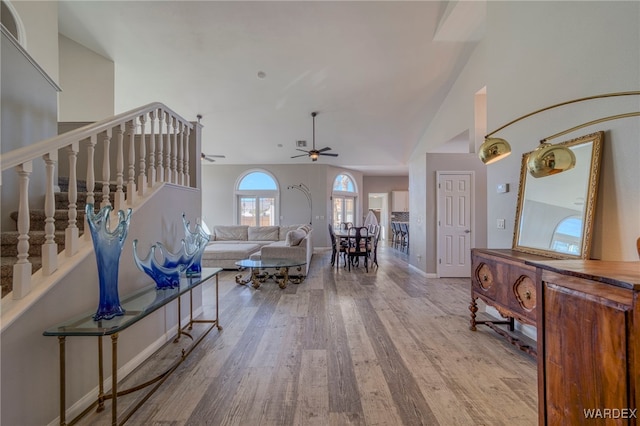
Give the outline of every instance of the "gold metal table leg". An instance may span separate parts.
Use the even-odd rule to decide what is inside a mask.
[[[112,425],[117,426],[117,386],[118,382],[117,375],[117,349],[118,333],[114,333],[111,337],[112,343]]]
[[[193,329],[193,309],[192,311],[193,303],[193,299],[192,290],[189,291],[190,305],[190,318],[188,327],[190,331],[191,330]]]
[[[216,317],[215,319],[218,330],[222,330],[222,327],[220,326],[219,319],[219,283],[218,274],[216,274],[215,279],[215,291],[216,311]]]
[[[181,319],[181,296],[178,296],[177,305],[178,303],[178,317],[177,322],[178,320],[178,326],[177,335],[174,339],[174,343],[176,343],[180,340],[182,332]]]
[[[98,372],[99,378],[98,382],[99,386],[98,401],[98,405],[96,411],[100,412],[104,410],[104,401],[105,397],[104,390],[104,383],[103,360],[103,351],[102,336],[98,336]]]
[[[66,391],[65,393],[66,386],[65,379],[66,375],[65,366],[65,336],[59,336],[59,349],[60,357],[59,361],[60,377],[60,426],[66,426]]]
[[[286,288],[289,280],[288,273],[289,268],[288,267],[284,267],[280,269],[281,276],[282,274],[282,278],[278,283],[280,288],[282,289]]]

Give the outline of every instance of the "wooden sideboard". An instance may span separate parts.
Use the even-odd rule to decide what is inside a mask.
[[[481,249],[473,248],[471,255],[472,259],[471,302],[469,308],[471,312],[470,329],[476,331],[477,325],[482,324],[491,328],[522,350],[534,356],[537,352],[535,347],[528,345],[511,333],[514,329],[514,320],[533,326],[537,326],[537,310],[536,267],[525,264],[528,262],[550,260],[546,257],[524,253],[508,249]],[[495,309],[506,319],[502,320],[476,320],[477,304],[478,298]]]
[[[526,262],[537,269],[538,299],[537,303],[538,379],[539,425],[616,424],[640,424],[638,409],[640,405],[640,310],[639,304],[640,284],[640,262],[623,262],[588,260],[550,260],[539,262]]]
[[[472,249],[471,305],[471,329],[475,330],[477,324],[484,324],[497,331],[522,349],[536,356],[538,368],[539,425],[613,424],[639,425],[640,388],[640,262],[623,262],[588,260],[556,260],[505,249]],[[511,334],[514,320],[537,327],[537,348],[530,348]],[[478,297],[505,317],[505,321],[476,320]],[[497,324],[505,325],[511,330],[507,331]]]

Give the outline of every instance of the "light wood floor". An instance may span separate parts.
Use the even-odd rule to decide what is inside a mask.
[[[429,279],[406,264],[406,255],[392,248],[379,247],[379,267],[366,273],[363,268],[351,270],[331,268],[329,251],[314,254],[309,277],[300,285],[291,284],[283,290],[269,280],[257,290],[234,283],[235,272],[226,271],[220,275],[220,321],[223,331],[213,330],[164,384],[128,421],[127,425],[241,425],[245,426],[328,425],[537,425],[536,362],[487,328],[481,326],[476,333],[469,330],[469,279]],[[109,424],[110,406],[108,401],[105,412],[86,416],[79,424]],[[119,407],[125,408],[126,397],[119,399]],[[212,312],[214,306],[206,305],[205,312]]]

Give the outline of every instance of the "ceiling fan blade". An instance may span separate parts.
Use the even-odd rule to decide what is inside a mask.
[[[297,148],[296,150],[303,152],[308,153],[309,151]]]
[[[338,154],[330,153],[324,153],[320,152],[319,155],[326,156],[338,157]]]
[[[303,154],[299,155],[293,156],[290,158],[295,158],[308,156],[308,154]]]
[[[226,156],[222,155],[207,155],[203,153],[201,153],[201,159],[211,162],[215,162],[216,161],[212,158],[226,158]]]
[[[331,148],[330,147],[327,147],[323,148],[317,151],[320,153],[322,153],[322,152],[331,150]]]

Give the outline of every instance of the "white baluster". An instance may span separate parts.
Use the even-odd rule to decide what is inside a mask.
[[[138,190],[138,194],[141,196],[145,195],[147,188],[146,163],[146,128],[145,130],[146,122],[146,118],[144,114],[139,117],[140,127],[140,138],[139,161]]]
[[[87,150],[87,164],[86,193],[86,204],[91,204],[95,207],[94,188],[95,190],[95,169],[94,162],[96,141],[97,135],[92,135],[89,139]],[[85,234],[84,234],[85,240],[91,241],[91,237],[90,232],[85,232],[89,229],[86,217],[85,216],[84,223]]]
[[[172,118],[173,129],[174,131],[171,140],[172,145],[171,154],[171,182],[175,184],[178,183],[177,158],[177,153],[178,149],[177,147],[178,131],[178,127],[177,122],[175,117]]]
[[[184,160],[183,162],[184,154],[184,124],[179,121],[178,124],[179,131],[177,144],[178,146],[177,164],[178,176],[177,183],[180,185],[184,185]]]
[[[184,186],[190,186],[190,147],[190,129],[188,125],[184,125],[185,141],[185,152],[184,169],[185,173]]]
[[[155,146],[156,142],[155,135],[155,129],[156,111],[154,110],[149,113],[150,121],[149,153],[148,176],[148,185],[150,188],[154,186],[156,182],[155,156]]]
[[[126,129],[128,137],[129,143],[129,149],[128,160],[129,166],[128,170],[127,193],[127,204],[130,206],[134,204],[136,197],[135,172],[135,125],[133,121],[126,122]]]
[[[13,299],[20,299],[30,293],[32,269],[32,264],[28,261],[29,241],[30,220],[29,201],[29,177],[32,172],[32,162],[28,161],[16,167],[19,183],[19,202],[17,226],[18,234],[17,254],[18,261],[13,267]]]
[[[108,129],[104,134],[102,139],[103,141],[103,155],[102,176],[103,180],[102,187],[102,201],[100,205],[100,209],[106,206],[111,206],[110,197],[110,152],[110,143],[112,134],[112,130]]]
[[[57,268],[57,259],[58,247],[55,241],[55,217],[54,219],[55,209],[54,178],[55,165],[58,159],[58,152],[54,151],[43,156],[45,163],[46,182],[44,211],[45,213],[45,241],[41,248],[42,266],[43,275],[51,275]]]
[[[77,141],[67,147],[69,164],[68,201],[68,225],[65,231],[65,253],[67,257],[70,257],[77,253],[79,246],[79,229],[77,225],[77,157],[79,150],[79,145]]]
[[[115,126],[116,150],[116,191],[114,197],[114,209],[117,211],[125,209],[125,195],[123,190],[124,180],[124,155],[123,132],[122,125]]]
[[[164,165],[164,182],[171,182],[171,164],[170,160],[171,150],[171,134],[172,136],[171,127],[171,118],[167,112],[166,115],[166,128],[167,130],[166,135],[166,139]]]
[[[163,165],[163,129],[164,113],[161,108],[158,115],[159,125],[159,129],[157,141],[158,148],[157,153],[157,178],[158,182],[165,182],[165,177]]]

